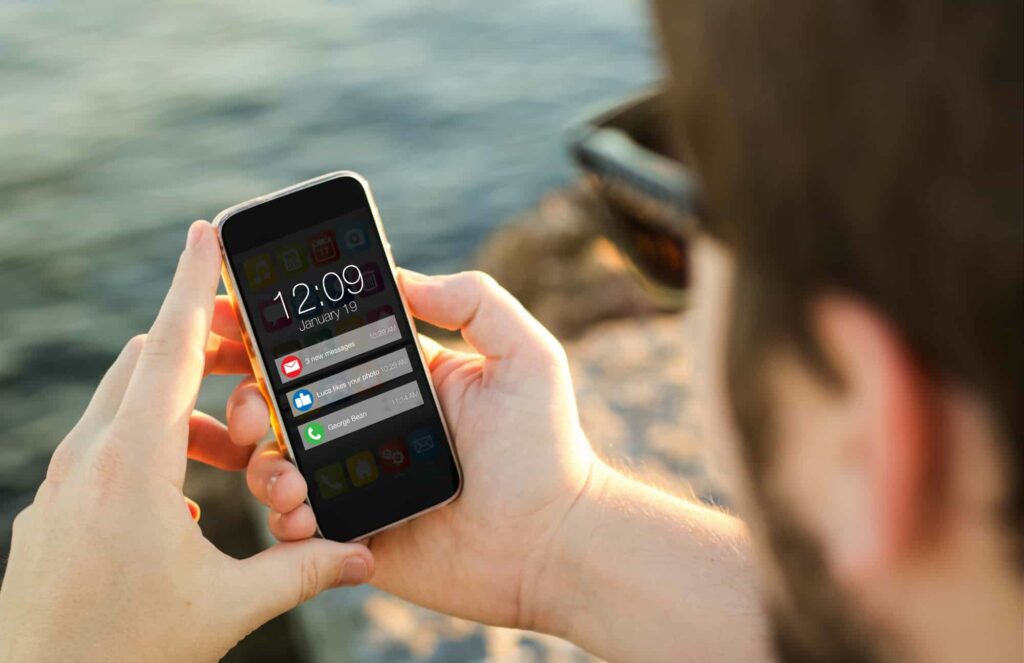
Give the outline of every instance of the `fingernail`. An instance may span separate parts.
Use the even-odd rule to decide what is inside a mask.
[[[356,585],[364,583],[368,579],[369,571],[367,564],[361,557],[353,557],[346,560],[343,567],[340,584],[345,585]]]
[[[199,505],[195,502],[189,498],[185,498],[188,509],[191,517],[194,521],[198,522],[200,518],[201,513]]]
[[[202,234],[204,222],[200,221],[195,221],[190,227],[187,235],[186,248],[194,246],[199,240]]]
[[[435,279],[433,276],[429,276],[406,268],[402,268],[403,273],[405,277],[412,281],[419,282],[429,282]]]

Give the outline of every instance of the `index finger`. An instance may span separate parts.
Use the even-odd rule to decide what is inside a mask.
[[[204,371],[206,342],[209,334],[221,260],[212,227],[206,221],[197,221],[190,228],[185,249],[181,255],[173,281],[157,317],[145,341],[134,373],[126,391],[117,419],[127,421],[136,437],[139,430],[167,431],[172,434],[176,427],[186,432]],[[181,460],[184,467],[184,448],[186,436],[182,434]]]

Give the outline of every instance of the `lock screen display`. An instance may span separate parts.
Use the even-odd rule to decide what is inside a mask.
[[[449,499],[458,489],[458,473],[394,278],[363,187],[355,178],[338,177],[237,212],[221,223],[221,237],[268,379],[268,383],[297,464],[308,484],[310,501],[324,537],[342,541],[355,539]]]

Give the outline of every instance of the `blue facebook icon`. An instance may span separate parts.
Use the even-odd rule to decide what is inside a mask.
[[[313,397],[310,391],[303,389],[296,392],[292,395],[292,402],[295,409],[301,412],[305,412],[311,408],[313,404]]]

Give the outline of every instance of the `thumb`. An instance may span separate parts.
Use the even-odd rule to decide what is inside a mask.
[[[251,612],[254,619],[261,624],[309,600],[328,589],[365,583],[373,576],[374,561],[371,551],[363,544],[341,543],[320,539],[309,539],[304,541],[281,543],[240,562],[241,577],[239,581],[241,605]]]
[[[452,275],[427,276],[403,269],[399,271],[399,282],[413,316],[431,324],[450,330],[459,329],[465,339],[477,352],[491,359],[506,359],[515,355],[548,354],[557,344],[553,336],[506,290],[484,272],[464,272]]]

